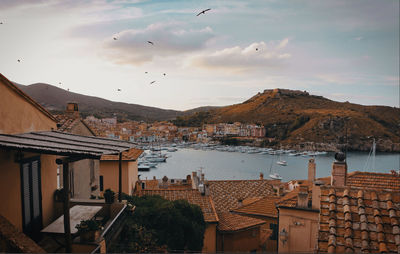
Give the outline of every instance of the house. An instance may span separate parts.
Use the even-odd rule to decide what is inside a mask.
[[[144,151],[140,149],[132,148],[127,151],[122,153],[121,163],[122,171],[122,192],[129,195],[132,195],[137,181],[138,181],[138,165],[137,160]],[[118,169],[119,157],[118,155],[103,155],[100,160],[99,185],[99,189],[101,192],[107,189],[110,189],[115,191],[118,190],[119,182],[118,173],[116,169]]]
[[[278,249],[279,253],[297,252],[398,252],[400,244],[400,234],[398,224],[400,201],[399,197],[400,189],[400,176],[393,174],[366,172],[357,172],[347,173],[347,165],[344,159],[335,161],[332,166],[332,173],[330,177],[315,179],[315,163],[312,158],[309,163],[309,179],[300,181],[299,187],[295,188],[276,203],[279,211],[279,244]]]
[[[264,198],[274,196],[275,194],[271,181],[261,178],[258,180],[224,180],[208,181],[209,194],[214,202],[216,211],[219,218],[219,222],[217,228],[217,251],[231,252],[268,251],[276,248],[276,240],[269,241],[273,230],[269,229],[272,224],[277,224],[277,218],[272,216],[265,218],[268,216],[254,216],[254,214],[249,214],[239,210],[247,205]]]
[[[71,198],[78,199],[88,199],[92,196],[98,196],[99,192],[98,188],[99,184],[99,160],[86,159],[71,163],[70,164],[70,190]],[[80,135],[87,136],[96,136],[94,132],[80,117],[78,106],[78,103],[74,102],[68,102],[66,108],[65,114],[56,115],[58,131]],[[62,173],[59,165],[58,172],[59,178],[62,179]],[[59,179],[59,187],[62,187],[62,183]],[[88,182],[87,179],[91,179]]]
[[[57,166],[62,164],[64,186],[65,190],[61,196],[62,214],[65,218],[62,236],[66,242],[65,252],[78,251],[82,252],[82,244],[72,243],[71,230],[69,209],[78,203],[70,202],[69,183],[69,163],[83,159],[99,159],[104,154],[116,154],[132,148],[133,144],[128,142],[108,140],[94,137],[88,137],[55,131],[57,127],[57,121],[51,114],[18,88],[0,73],[0,115],[2,119],[0,123],[0,195],[2,202],[0,209],[0,252],[45,252],[38,244],[42,244],[43,237],[41,230],[50,224],[60,216],[56,208],[55,194],[59,192],[57,186]],[[94,251],[109,243],[117,232],[118,225],[121,223],[126,205],[119,203],[105,206],[103,201],[98,201],[87,205],[101,205],[103,213],[109,216],[99,242],[86,245],[86,251]]]

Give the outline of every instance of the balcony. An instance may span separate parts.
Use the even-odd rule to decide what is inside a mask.
[[[107,252],[107,249],[120,233],[128,212],[126,203],[119,203],[107,204],[102,200],[83,200],[71,199],[70,205],[70,209],[75,206],[87,207],[85,206],[102,207],[94,215],[92,219],[96,220],[101,223],[103,228],[99,233],[93,242],[82,241],[78,233],[72,230],[76,226],[71,224],[71,230],[73,241],[72,248],[72,252],[77,253],[103,253]],[[39,244],[46,252],[65,252],[65,247],[64,234],[56,232],[52,233],[46,232]],[[61,202],[57,202],[55,211],[56,215],[55,217],[58,218],[62,215],[63,208]],[[73,218],[71,213],[71,223],[78,218]],[[56,221],[49,225],[54,224],[59,227]]]

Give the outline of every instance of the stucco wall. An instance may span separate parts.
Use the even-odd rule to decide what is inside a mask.
[[[0,80],[0,92],[1,96],[0,105],[0,133],[11,134],[21,133],[35,131],[49,131],[53,128],[55,131],[56,127],[56,122],[54,121],[22,97],[5,85],[1,83],[2,81]]]
[[[20,165],[14,162],[15,153],[10,151],[0,150],[0,199],[2,203],[0,206],[0,214],[8,220],[20,230],[22,230],[22,213],[20,175]]]
[[[204,235],[203,246],[202,252],[211,253],[215,253],[216,251],[216,230],[217,224],[213,223],[214,224],[207,223],[206,228]]]
[[[249,229],[232,233],[223,233],[225,234],[219,233],[217,235],[217,240],[218,244],[217,251],[230,252],[248,252],[256,250],[257,251],[261,251],[260,244],[260,227],[257,227]]]
[[[20,164],[15,162],[16,153],[10,151],[0,150],[0,199],[2,203],[0,207],[0,214],[2,215],[20,230],[22,230],[22,208],[21,193]],[[56,156],[50,155],[40,155],[41,173],[42,203],[42,211],[43,227],[49,224],[53,221],[54,203],[53,195],[57,187],[56,176],[57,178],[57,172],[56,170],[57,166],[55,162]],[[38,155],[39,154],[28,153],[24,153],[24,158],[30,158]]]
[[[103,178],[103,182],[104,190],[109,188],[113,190],[113,191],[117,193],[119,189],[119,174],[118,161],[100,161],[100,170],[99,175],[104,177]],[[126,161],[122,161],[122,192],[127,193],[131,193],[129,192],[128,173],[128,162]]]
[[[128,183],[129,189],[128,187],[129,192],[125,192],[128,194],[132,194],[132,192],[134,189],[136,183],[138,179],[138,166],[137,161],[130,161],[132,162],[128,162]]]
[[[318,217],[319,213],[310,211],[302,210],[279,208],[279,232],[282,232],[284,228],[288,234],[287,241],[283,242],[278,236],[279,241],[279,245],[278,249],[279,253],[298,252],[314,252],[317,242],[318,221]]]

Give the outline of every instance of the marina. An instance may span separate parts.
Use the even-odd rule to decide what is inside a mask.
[[[169,147],[174,147],[178,150],[174,152],[169,152],[167,147],[160,149],[166,158],[166,162],[158,163],[156,167],[150,169],[146,172],[140,172],[141,179],[150,179],[154,176],[159,179],[166,175],[170,178],[184,178],[193,171],[199,170],[201,167],[208,180],[237,179],[258,179],[260,172],[267,176],[277,173],[277,177],[281,176],[283,181],[288,181],[292,179],[307,179],[307,163],[310,158],[315,158],[317,169],[317,177],[323,177],[331,175],[331,169],[334,158],[334,153],[328,152],[303,152],[288,150],[273,150],[269,148],[238,147],[220,146],[216,145],[212,146],[207,146],[199,144],[182,144]],[[388,173],[392,170],[399,170],[400,166],[400,153],[376,153],[374,164],[378,167],[374,169],[368,152],[348,152],[347,156],[348,172],[357,171],[382,172]],[[277,164],[278,160],[284,160],[287,166],[282,166]],[[143,159],[145,155],[138,161],[145,163]],[[144,154],[149,154],[150,150],[146,150]]]

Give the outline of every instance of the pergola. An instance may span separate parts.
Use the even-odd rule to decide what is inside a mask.
[[[63,203],[64,225],[66,248],[66,252],[71,252],[72,241],[70,229],[70,222],[69,205],[70,201],[69,184],[69,163],[85,159],[99,159],[103,155],[119,154],[119,184],[118,199],[121,203],[122,181],[122,152],[135,147],[135,144],[130,142],[112,139],[96,137],[91,137],[72,134],[55,131],[44,131],[40,132],[34,132],[10,135],[11,134],[0,134],[0,148],[19,151],[20,152],[31,152],[43,154],[50,154],[64,157],[56,160],[56,164],[63,165],[63,183],[65,195]]]

